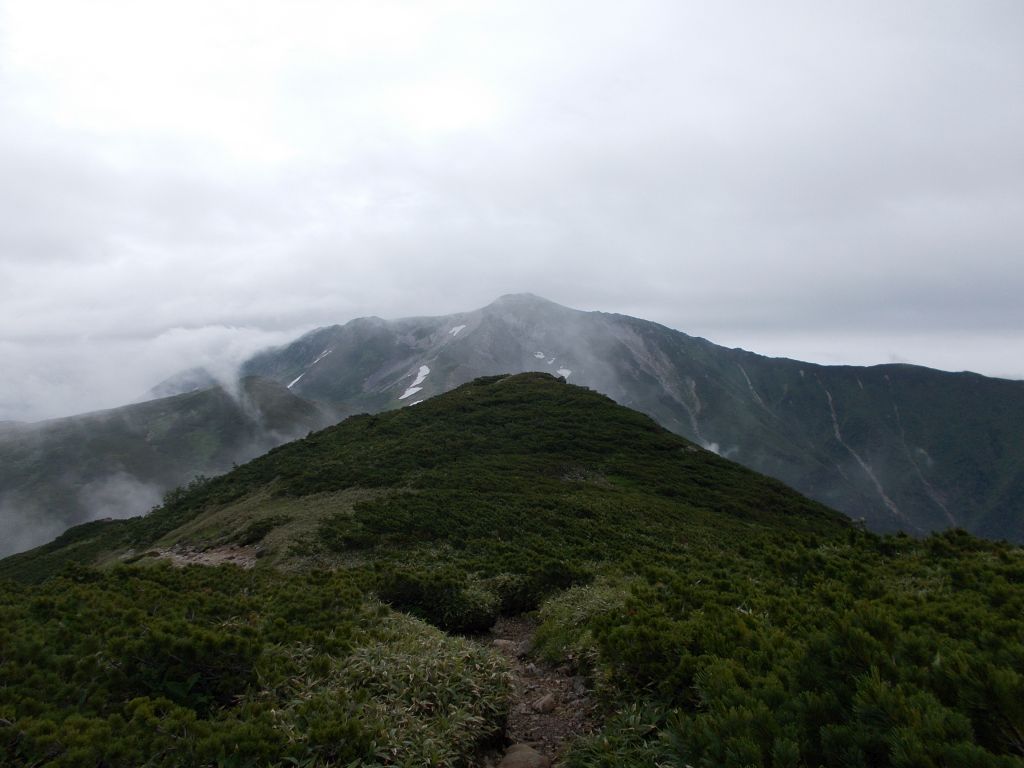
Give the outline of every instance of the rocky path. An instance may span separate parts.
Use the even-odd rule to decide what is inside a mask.
[[[192,564],[211,565],[233,564],[245,568],[255,567],[257,551],[257,547],[247,546],[231,545],[201,550],[190,547],[178,545],[172,548],[156,550],[156,556],[170,560],[174,566],[184,566]]]
[[[596,727],[596,705],[591,699],[583,678],[574,675],[565,667],[551,667],[529,659],[536,625],[523,617],[500,619],[491,631],[490,643],[508,658],[513,674],[513,693],[506,735],[512,744],[500,759],[487,761],[484,765],[502,768],[542,768],[558,764],[562,751],[575,736],[592,732]]]

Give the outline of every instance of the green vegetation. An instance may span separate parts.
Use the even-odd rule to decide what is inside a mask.
[[[750,538],[739,546],[686,553],[655,566],[637,564],[635,578],[616,595],[575,589],[549,602],[541,612],[543,651],[568,649],[586,668],[621,716],[611,721],[605,733],[580,745],[570,765],[817,766],[1022,766],[1024,753],[1024,559],[1020,550],[1003,544],[985,544],[956,531],[923,542],[858,534],[845,541],[795,542],[772,532]]]
[[[566,759],[570,766],[852,766],[1024,766],[1024,554],[1018,546],[981,542],[957,530],[922,541],[868,534],[782,485],[700,449],[599,395],[540,374],[482,379],[410,409],[356,418],[277,450],[230,473],[169,495],[164,506],[145,518],[74,528],[53,544],[0,563],[0,575],[19,578],[0,590],[0,740],[10,764],[183,765],[423,765],[470,764],[480,746],[499,734],[507,705],[508,677],[498,661],[473,642],[441,633],[473,633],[487,629],[498,615],[538,611],[537,655],[585,674],[606,710],[603,730],[576,743]],[[256,569],[170,569],[146,555],[177,546],[213,549],[240,544],[260,548]]]
[[[271,572],[246,572],[234,567],[176,569],[164,566],[144,569],[119,567],[105,572],[74,569],[37,587],[0,585],[0,760],[4,765],[103,766],[154,766],[345,765],[350,764],[459,765],[502,729],[508,678],[501,660],[480,647],[391,612],[367,599],[345,573],[314,572],[287,576]]]

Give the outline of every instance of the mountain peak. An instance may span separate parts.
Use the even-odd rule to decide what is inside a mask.
[[[511,308],[534,307],[555,307],[564,309],[565,307],[547,299],[531,293],[520,293],[504,294],[491,303],[487,308]]]

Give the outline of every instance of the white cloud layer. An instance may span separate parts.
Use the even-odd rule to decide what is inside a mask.
[[[504,292],[528,290],[569,305],[635,314],[723,343],[828,362],[914,362],[1024,378],[1024,98],[1024,6],[1015,0],[930,2],[635,2],[208,2],[3,0],[0,13],[0,418],[33,419],[125,402],[172,372],[225,355],[232,362],[260,344],[363,314],[394,316],[452,312],[482,305]]]

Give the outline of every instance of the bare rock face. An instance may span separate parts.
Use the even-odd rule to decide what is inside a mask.
[[[528,745],[524,744],[514,744],[508,748],[503,758],[497,768],[550,768],[550,760]]]

